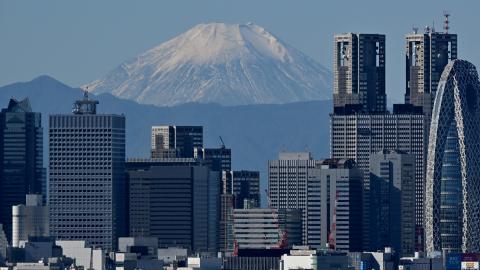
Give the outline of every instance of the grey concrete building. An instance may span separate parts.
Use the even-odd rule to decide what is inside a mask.
[[[85,240],[89,244],[111,250],[115,248],[117,238],[125,234],[125,186],[125,119],[124,115],[104,114],[96,114],[96,107],[99,102],[89,98],[86,92],[84,99],[76,102],[74,106],[73,114],[65,114],[49,115],[49,192],[50,234],[60,240]]]
[[[306,242],[307,230],[307,187],[309,175],[309,169],[314,168],[322,162],[318,160],[314,160],[309,152],[280,152],[278,160],[269,160],[268,177],[268,194],[270,207],[278,209],[301,209],[303,212],[303,241]]]
[[[385,79],[385,35],[377,34],[361,34],[347,33],[345,34],[337,34],[334,38],[334,108],[335,112],[348,111],[375,112],[384,112],[386,108]]]
[[[386,247],[391,247],[402,257],[413,256],[415,251],[415,157],[402,151],[394,150],[384,150],[370,155],[370,176],[372,197],[371,220],[372,221],[371,232],[372,245],[375,249],[380,250]]]
[[[363,173],[357,166],[353,160],[341,159],[324,159],[315,169],[310,169],[308,174],[307,211],[307,229],[306,244],[314,248],[319,249],[325,248],[327,243],[330,248],[338,251],[347,252],[362,251],[362,187]]]
[[[203,126],[167,126],[152,126],[151,137],[151,152],[152,158],[172,157],[187,158],[194,158],[194,149],[203,147]]]
[[[424,194],[425,186],[424,175],[425,177],[425,166],[424,115],[420,113],[412,112],[411,113],[399,110],[393,113],[375,114],[346,114],[348,115],[334,114],[331,115],[331,158],[337,158],[352,159],[356,161],[359,168],[364,172],[364,194],[363,198],[364,212],[364,220],[363,224],[364,232],[364,250],[371,250],[369,236],[370,218],[369,214],[370,204],[370,183],[369,164],[370,154],[379,152],[385,149],[392,150],[397,149],[408,153],[414,155],[415,159],[415,217],[417,237],[423,237]]]
[[[180,246],[188,249],[193,252],[202,251],[216,252],[218,248],[220,201],[220,193],[221,185],[219,172],[212,171],[196,159],[188,158],[177,158],[173,159],[129,159],[126,164],[129,187],[129,229],[131,237],[144,236],[158,237],[159,247]]]
[[[40,112],[32,112],[29,100],[25,99],[21,101],[10,99],[8,107],[3,109],[0,113],[0,221],[3,225],[8,241],[12,241],[12,206],[25,203],[25,196],[30,193],[35,194],[46,194],[46,188],[45,170],[43,167],[43,131]]]
[[[233,214],[233,224],[234,240],[238,245],[238,249],[256,249],[285,248],[290,247],[294,245],[298,245],[302,243],[302,210],[298,209],[277,209],[256,208],[252,209],[234,209]]]

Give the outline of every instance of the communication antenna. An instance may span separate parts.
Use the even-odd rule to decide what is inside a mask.
[[[419,28],[414,25],[413,24],[412,29],[414,33],[414,34],[418,34],[418,32]]]
[[[449,22],[450,13],[448,11],[444,11],[444,30],[447,35],[449,30],[450,29]]]

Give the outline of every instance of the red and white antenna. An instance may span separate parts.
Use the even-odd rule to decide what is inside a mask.
[[[449,22],[450,13],[448,11],[444,11],[444,30],[447,35],[449,30],[450,29]]]

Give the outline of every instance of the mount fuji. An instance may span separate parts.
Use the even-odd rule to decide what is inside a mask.
[[[189,102],[208,103],[218,103],[223,105],[278,104],[302,101],[330,99],[333,73],[303,53],[282,41],[261,27],[251,23],[241,24],[209,23],[197,25],[186,32],[139,55],[121,64],[105,76],[81,87],[96,94],[109,93],[117,97],[135,101],[139,103],[161,106],[172,106]]]

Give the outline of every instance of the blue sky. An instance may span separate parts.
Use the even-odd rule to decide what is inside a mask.
[[[27,81],[44,73],[72,86],[79,86],[100,77],[123,61],[175,36],[201,22],[256,23],[313,58],[330,69],[332,65],[332,41],[334,33],[350,32],[383,33],[387,35],[387,91],[389,98],[395,102],[401,101],[404,93],[404,36],[414,25],[422,28],[435,22],[436,30],[441,30],[443,10],[451,12],[451,32],[459,33],[459,57],[480,65],[479,1],[458,1],[431,0],[427,1],[349,0],[340,1],[308,0],[191,0],[92,1],[46,0],[42,1],[0,0],[0,85],[21,81]]]

